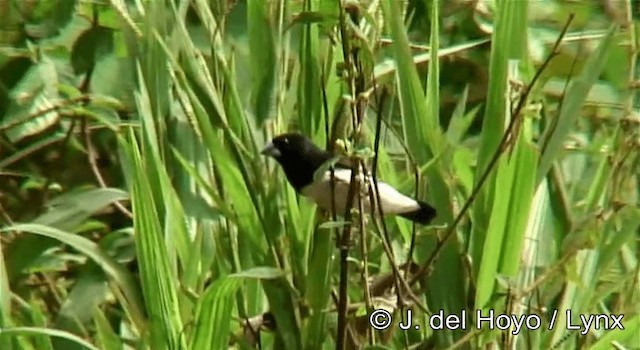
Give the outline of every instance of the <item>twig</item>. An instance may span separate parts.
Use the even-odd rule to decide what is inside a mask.
[[[434,250],[430,256],[414,275],[410,281],[411,285],[415,284],[428,270],[437,257],[447,241],[456,231],[457,227],[473,203],[479,192],[488,178],[500,157],[505,151],[509,141],[515,142],[517,135],[511,136],[516,125],[521,117],[521,113],[524,106],[533,87],[545,69],[554,57],[559,53],[558,48],[574,17],[571,13],[553,47],[551,52],[537,71],[521,97],[507,128],[501,139],[499,144],[487,166],[474,187],[469,197],[442,239],[438,241]]]
[[[79,96],[61,101],[49,107],[39,110],[28,115],[22,118],[17,119],[5,124],[0,126],[0,132],[10,129],[18,125],[52,112],[54,112],[66,107],[79,103],[84,104],[90,101],[91,97],[88,95],[84,94]]]
[[[528,286],[521,290],[515,293],[514,299],[519,299],[529,294],[533,291],[544,282],[553,275],[556,270],[564,266],[579,250],[574,250],[569,252],[557,262],[557,263],[550,267],[542,274]]]
[[[417,234],[416,223],[412,221],[412,230],[410,243],[409,250],[407,254],[405,270],[405,277],[409,273],[413,260],[413,255],[415,248]],[[415,185],[414,198],[419,199],[420,169],[416,166],[414,168],[414,177]]]
[[[343,350],[346,339],[346,327],[347,329],[346,317],[348,305],[348,295],[347,291],[348,283],[348,262],[349,248],[351,237],[351,211],[350,209],[353,204],[353,200],[356,184],[356,172],[353,168],[351,172],[349,191],[348,192],[344,217],[347,223],[344,228],[340,239],[337,243],[340,254],[340,271],[339,288],[338,311],[338,340],[336,344],[338,350]]]
[[[87,155],[90,168],[101,188],[107,188],[108,186],[101,173],[97,164],[95,155],[96,153],[94,146],[91,140],[91,133],[89,129],[85,118],[83,118],[81,122],[81,131],[84,137],[85,146],[87,150]],[[120,212],[132,220],[133,216],[132,213],[119,201],[115,201],[113,204]]]
[[[351,209],[356,187],[356,173],[358,170],[358,162],[352,159],[351,170],[351,174],[345,209],[344,219],[347,223],[344,228],[339,241],[337,242],[340,253],[340,274],[339,283],[338,316],[336,349],[341,350],[345,349],[347,329],[348,290],[348,259],[352,225],[351,222]],[[346,32],[346,25],[345,12],[341,2],[338,2],[339,14],[339,26],[344,59],[350,84],[350,88],[353,100],[356,101],[357,94],[355,81],[352,70],[353,66],[350,55],[349,38]],[[352,103],[352,122],[354,130],[354,138],[357,137],[357,114],[358,110]]]
[[[358,195],[358,205],[360,214],[360,218],[359,222],[360,226],[360,243],[362,267],[362,280],[364,292],[364,299],[367,312],[371,312],[372,308],[371,297],[369,285],[368,260],[368,254],[366,234],[366,227],[364,217],[364,205],[362,195]],[[366,332],[370,346],[374,344],[373,334],[370,327],[366,327]]]
[[[76,120],[72,120],[71,124],[64,137],[62,144],[60,143],[59,158],[62,162],[66,156],[68,148],[67,145],[69,142],[76,126]],[[43,184],[42,201],[41,205],[45,204],[49,197],[49,188],[53,181],[52,177],[47,177],[44,186]]]
[[[371,182],[369,182],[369,193],[371,213],[377,230],[382,233],[382,238],[383,248],[391,265],[394,276],[394,284],[396,289],[398,308],[402,308],[403,304],[402,291],[405,291],[412,301],[425,313],[429,313],[427,308],[422,303],[418,297],[414,294],[405,278],[406,274],[402,274],[396,261],[393,252],[391,248],[390,239],[384,218],[384,211],[382,207],[377,178],[377,169],[382,119],[384,99],[380,98],[376,123],[376,130],[374,142],[374,156],[372,166]],[[381,228],[377,224],[375,212],[376,208],[378,210]],[[373,85],[374,91],[377,85],[374,80]],[[369,175],[365,173],[365,178]]]
[[[468,342],[475,336],[481,333],[481,329],[475,329],[472,331],[468,332],[461,338],[453,344],[447,349],[451,350],[459,348]]]
[[[374,142],[374,157],[372,163],[372,174],[371,176],[374,187],[372,192],[371,184],[369,184],[369,193],[371,213],[372,219],[375,220],[375,210],[377,209],[379,213],[382,230],[381,231],[377,224],[378,231],[382,233],[383,248],[390,262],[394,275],[394,283],[397,295],[397,306],[400,307],[403,303],[401,291],[398,281],[404,277],[399,273],[393,252],[390,245],[390,239],[384,218],[384,210],[382,207],[377,181],[377,172],[378,156],[380,141],[380,136],[384,102],[384,98],[380,96],[376,122],[376,126]],[[375,93],[377,86],[375,79],[372,87]],[[410,294],[410,288],[407,288]],[[375,198],[371,195],[374,194]]]
[[[335,141],[334,138],[336,136],[329,132],[329,116],[328,101],[324,84],[325,78],[324,68],[321,73],[321,77],[320,88],[322,93],[323,109],[325,125],[326,145],[326,149],[329,153],[331,158],[334,156],[333,145]],[[330,172],[330,183],[331,209],[331,217],[334,222],[337,220],[336,208],[335,195],[335,170],[332,165],[329,170]],[[336,234],[336,239],[338,238]]]
[[[572,76],[573,78],[574,73],[581,51],[581,45],[578,48],[578,54],[576,54],[572,62],[567,79],[565,80],[562,93],[561,93],[557,109],[560,111],[564,103],[567,90]],[[555,131],[558,123],[558,118],[551,119],[551,124],[543,136],[543,140],[542,145],[540,149],[540,154],[544,154],[548,145],[548,143]]]
[[[13,220],[2,204],[2,196],[0,196],[0,214],[6,222],[6,224],[11,225],[15,222]],[[1,237],[0,235],[0,239],[4,238],[4,235],[2,235]]]
[[[84,137],[87,150],[87,154],[90,167],[99,184],[103,189],[108,187],[98,167],[95,156],[96,152],[91,140],[91,136],[86,117],[81,120],[81,131]],[[92,67],[87,73],[79,89],[83,92],[88,92],[89,88],[89,84],[92,76],[94,67]],[[129,218],[132,219],[133,217],[132,213],[119,201],[115,201],[114,206],[122,213]],[[92,25],[96,28],[99,24],[98,9],[96,5],[93,6],[93,18]]]
[[[77,89],[83,94],[78,98],[82,98],[79,103],[83,105],[87,104],[90,99],[88,97],[89,86],[95,67],[93,64],[87,71],[80,84]],[[67,145],[73,135],[76,124],[76,120],[74,118],[66,134],[63,142],[60,146],[61,148],[59,158],[62,162],[66,156],[68,149]],[[43,200],[42,205],[48,200],[49,190],[49,186],[53,181],[52,177],[48,177],[43,188],[43,192],[42,196]],[[92,23],[92,27],[96,27],[98,19],[96,8],[95,5],[92,10],[93,18]],[[40,111],[35,113],[39,116],[42,111]],[[83,123],[86,119],[82,119]]]

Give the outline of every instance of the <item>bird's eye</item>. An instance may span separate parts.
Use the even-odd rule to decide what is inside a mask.
[[[289,144],[289,139],[288,138],[284,138],[284,140],[283,140],[285,144]]]

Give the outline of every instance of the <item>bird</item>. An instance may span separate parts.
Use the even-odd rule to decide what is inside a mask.
[[[283,170],[289,183],[299,195],[309,198],[322,208],[328,211],[332,210],[331,172],[328,168],[323,174],[315,174],[321,167],[333,158],[331,154],[315,145],[310,139],[301,134],[293,132],[276,135],[262,150],[260,154],[271,157],[277,161]],[[423,225],[430,223],[436,216],[436,209],[427,203],[404,195],[391,186],[378,180],[377,185],[383,215],[397,215]],[[339,162],[334,165],[334,193],[333,197],[336,213],[344,213],[347,205],[351,176],[351,168]],[[370,212],[370,200],[363,200],[363,206],[366,212]],[[356,197],[352,201],[354,208],[358,203]]]

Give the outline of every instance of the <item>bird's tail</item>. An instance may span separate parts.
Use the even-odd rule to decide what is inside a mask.
[[[405,213],[399,214],[401,216],[405,218],[413,221],[420,224],[425,225],[431,222],[435,217],[437,213],[435,208],[424,202],[418,201],[419,208],[413,211]]]

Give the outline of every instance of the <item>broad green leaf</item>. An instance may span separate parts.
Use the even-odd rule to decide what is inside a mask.
[[[272,3],[259,0],[250,0],[247,5],[248,7],[248,26],[249,44],[252,58],[253,90],[255,105],[254,112],[259,126],[272,114],[272,107],[275,94],[274,88],[276,84],[276,73],[278,68],[275,42],[272,27],[270,23],[269,13]]]
[[[41,335],[51,337],[57,337],[67,339],[82,346],[87,349],[92,350],[99,350],[99,349],[83,339],[71,333],[64,331],[54,329],[50,328],[38,327],[10,327],[12,328],[0,329],[0,337],[7,337],[25,335]]]
[[[258,279],[270,279],[281,278],[285,276],[285,272],[276,268],[268,267],[253,267],[255,268],[248,269],[232,275],[230,276],[238,277]]]
[[[226,348],[229,340],[231,326],[232,314],[234,307],[234,296],[241,284],[242,279],[229,277],[219,279],[210,286],[201,298],[196,309],[196,313],[195,322],[193,328],[193,337],[189,349],[221,349]]]
[[[117,201],[128,200],[128,193],[122,190],[113,188],[98,188],[96,189],[78,189],[56,197],[49,201],[50,210],[35,219],[34,223],[55,227],[62,229],[72,230],[89,217],[109,205]]]
[[[108,320],[105,316],[102,311],[96,308],[94,311],[94,317],[93,317],[98,337],[98,343],[101,349],[108,350],[124,350],[122,342],[118,336],[111,327]]]
[[[567,136],[571,128],[579,117],[581,109],[590,89],[597,80],[601,73],[614,41],[613,39],[618,27],[614,27],[610,28],[605,37],[601,40],[599,45],[595,51],[589,56],[582,70],[576,78],[572,80],[565,94],[561,108],[555,122],[551,124],[552,128],[546,130],[543,138],[540,139],[540,145],[543,151],[537,173],[537,182],[541,181],[542,177],[546,176],[555,160],[560,158],[564,151],[563,143]]]
[[[93,68],[100,57],[109,53],[113,50],[113,30],[105,27],[92,27],[81,34],[79,38],[75,41],[72,49],[71,62],[74,70],[76,74],[83,74]]]
[[[87,256],[100,266],[105,273],[116,282],[117,286],[121,289],[127,301],[128,312],[131,314],[132,319],[140,329],[144,328],[145,320],[143,311],[139,309],[141,303],[141,299],[136,285],[133,278],[130,273],[102,251],[95,243],[83,237],[65,232],[57,229],[37,224],[16,224],[0,229],[0,232],[4,233],[13,231],[22,232],[27,232],[55,239],[72,247]]]
[[[136,249],[146,310],[149,315],[151,339],[153,346],[172,349],[180,349],[185,347],[185,339],[181,336],[183,329],[183,325],[179,312],[177,293],[176,278],[169,264],[169,256],[152,191],[146,175],[147,171],[138,145],[132,132],[130,132],[128,140],[127,160],[130,164],[133,173],[130,174],[131,195],[136,243]]]

